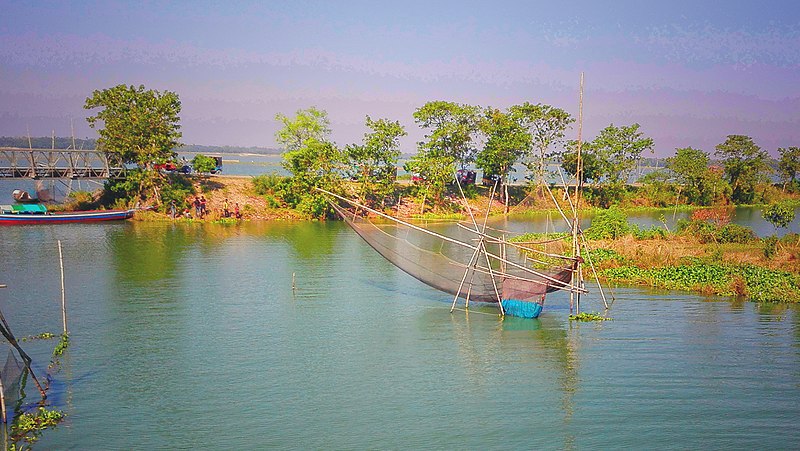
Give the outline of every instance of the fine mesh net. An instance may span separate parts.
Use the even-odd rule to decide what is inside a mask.
[[[533,270],[516,250],[512,249],[505,253],[496,239],[486,243],[486,252],[474,252],[482,236],[476,232],[450,225],[446,234],[437,234],[435,227],[428,232],[398,222],[377,220],[372,221],[333,203],[334,208],[365,241],[385,258],[402,270],[426,284],[447,293],[479,302],[498,302],[498,298],[542,302],[545,293],[561,289],[568,289],[573,269],[569,266]]]
[[[16,358],[12,349],[9,348],[6,361],[0,373],[0,378],[2,381],[3,391],[5,398],[6,405],[10,405],[17,401],[21,395],[20,391],[21,379],[23,373],[24,367],[20,361]]]

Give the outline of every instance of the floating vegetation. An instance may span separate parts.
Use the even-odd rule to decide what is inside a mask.
[[[591,321],[606,321],[612,319],[605,317],[598,313],[588,312],[582,312],[574,316],[573,314],[569,315],[569,319],[572,321],[590,322]]]
[[[69,344],[69,337],[67,333],[63,333],[61,337],[60,341],[54,349],[53,352],[53,356],[56,357],[61,356],[66,349],[68,348]]]
[[[56,335],[52,333],[48,332],[44,332],[42,333],[37,335],[25,337],[23,337],[19,340],[23,342],[31,340],[47,339],[51,339],[56,337]]]
[[[214,224],[222,224],[226,225],[233,224],[237,224],[240,220],[236,218],[228,217],[229,218],[224,217],[220,218],[213,221]]]
[[[601,272],[607,280],[642,285],[646,285],[659,288],[695,291],[724,296],[746,296],[757,302],[800,302],[800,276],[786,272],[769,269],[750,264],[727,264],[707,263],[693,258],[689,264],[642,269],[635,266],[625,266],[607,269]]]
[[[36,442],[44,429],[55,426],[64,420],[64,413],[57,410],[49,410],[43,407],[39,407],[34,413],[24,413],[15,418],[11,428],[12,439],[16,442],[24,442],[30,445]],[[19,447],[14,446],[15,449],[23,449],[23,447]]]

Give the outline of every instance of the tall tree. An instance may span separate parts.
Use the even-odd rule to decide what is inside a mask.
[[[690,203],[702,205],[707,205],[714,201],[715,174],[709,170],[710,159],[708,153],[698,149],[689,147],[685,148],[677,148],[675,156],[666,159],[666,166],[676,177],[682,193]]]
[[[153,165],[173,160],[176,156],[174,149],[181,145],[180,118],[181,104],[177,94],[169,91],[160,92],[155,90],[146,89],[143,85],[137,87],[120,84],[114,87],[95,91],[85,101],[84,108],[89,110],[98,108],[101,110],[87,118],[90,128],[99,127],[97,145],[98,149],[107,152],[119,154],[125,163],[135,163],[138,167],[138,171],[130,171],[126,180],[107,183],[107,191],[115,191],[130,203],[143,201],[147,204],[167,203],[173,194],[165,193],[169,185],[165,176],[158,171],[153,170]]]
[[[800,172],[800,147],[789,147],[787,148],[779,148],[778,150],[780,157],[778,163],[778,169],[780,177],[783,182],[783,187],[785,191],[787,183],[792,185],[792,190],[796,188],[795,183],[797,179],[798,172]]]
[[[415,122],[428,131],[424,141],[418,143],[418,153],[408,161],[406,166],[408,170],[419,173],[423,178],[425,183],[436,202],[441,202],[446,184],[454,178],[455,166],[463,167],[474,160],[476,152],[474,137],[478,129],[478,107],[443,101],[433,101],[425,104],[414,112]]]
[[[728,135],[726,141],[716,146],[715,155],[722,158],[725,174],[732,189],[732,200],[736,203],[749,203],[754,201],[757,184],[764,181],[770,169],[767,163],[768,159],[767,153],[757,146],[749,136],[739,135]]]
[[[327,138],[330,132],[327,112],[313,108],[297,111],[294,119],[281,114],[276,115],[276,119],[284,125],[276,133],[276,140],[285,147],[282,166],[292,174],[290,190],[283,199],[291,206],[312,217],[322,217],[332,214],[326,199],[312,188],[319,187],[336,191],[341,180],[340,170],[344,159],[341,151]]]
[[[363,145],[346,145],[345,153],[353,172],[352,176],[361,182],[362,194],[365,198],[376,195],[382,203],[394,190],[396,167],[400,154],[399,139],[408,134],[398,120],[394,122],[384,119],[373,120],[367,115],[365,125],[373,131],[364,135]]]
[[[500,176],[500,180],[506,180],[513,166],[530,146],[531,136],[523,126],[516,120],[511,111],[506,113],[494,108],[487,108],[480,123],[480,128],[486,138],[484,148],[476,154],[476,166],[481,169],[485,175],[495,175]],[[503,182],[505,205],[508,210],[508,189],[507,184]]]
[[[538,183],[544,183],[547,160],[559,154],[560,149],[564,144],[565,133],[567,129],[575,120],[564,110],[545,104],[533,104],[526,102],[521,105],[515,105],[509,108],[509,114],[524,128],[529,131],[530,137],[529,144],[526,148],[526,159],[525,163],[528,170],[534,173]]]
[[[95,128],[102,122],[102,127],[98,130],[99,138],[97,142],[98,150],[120,154],[126,163],[135,163],[141,168],[151,168],[154,163],[162,163],[175,157],[174,149],[181,145],[180,119],[181,103],[177,94],[169,91],[160,92],[155,90],[146,89],[143,85],[137,87],[120,84],[114,87],[95,91],[86,99],[84,109],[102,108],[95,114],[87,118],[90,127]]]
[[[639,130],[640,126],[637,122],[628,126],[617,127],[612,124],[605,128],[600,133],[592,142],[592,147],[603,169],[605,180],[614,186],[627,183],[630,174],[636,167],[641,158],[642,153],[646,150],[652,151],[654,143],[652,139],[644,136]]]
[[[429,132],[425,136],[426,141],[419,143],[420,148],[444,156],[449,156],[462,167],[474,160],[476,150],[473,138],[478,129],[478,122],[479,108],[474,106],[442,101],[433,101],[425,104],[413,113],[416,123]]]

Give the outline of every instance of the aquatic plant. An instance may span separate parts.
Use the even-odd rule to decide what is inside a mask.
[[[68,348],[69,344],[69,335],[66,333],[62,334],[59,342],[56,346],[53,351],[53,357],[57,357],[63,354],[64,351]]]
[[[43,407],[39,407],[34,413],[24,413],[15,418],[11,428],[11,435],[15,442],[23,441],[28,444],[32,444],[38,441],[41,432],[46,428],[55,426],[64,420],[64,413],[57,410],[49,410]]]
[[[37,335],[25,337],[20,338],[20,341],[25,342],[25,341],[41,339],[50,339],[55,338],[55,334],[48,332],[44,332]]]
[[[604,321],[611,320],[611,318],[605,317],[598,313],[582,312],[574,316],[573,314],[569,315],[569,319],[573,321],[589,322],[592,321]]]
[[[694,291],[725,296],[743,295],[756,302],[800,302],[800,276],[786,272],[773,270],[750,264],[728,264],[710,263],[697,259],[691,259],[685,264],[644,269],[631,265],[603,270],[600,274],[610,281],[650,286],[660,288]]]

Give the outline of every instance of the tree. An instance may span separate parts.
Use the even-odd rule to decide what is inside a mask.
[[[386,119],[373,120],[367,115],[365,125],[373,131],[364,135],[364,145],[348,145],[345,149],[345,154],[353,171],[352,176],[361,182],[362,194],[365,198],[374,195],[380,197],[381,202],[394,191],[394,187],[396,175],[396,167],[400,154],[399,139],[407,134],[403,126],[397,121],[393,122]]]
[[[654,143],[652,138],[644,137],[643,133],[639,131],[640,125],[635,123],[629,126],[616,127],[612,124],[605,128],[600,133],[592,142],[591,146],[600,163],[605,180],[609,183],[615,185],[621,185],[627,183],[630,174],[636,167],[641,158],[641,154],[646,150],[652,151]]]
[[[181,137],[179,118],[181,104],[177,94],[169,91],[162,92],[146,89],[143,85],[137,86],[118,85],[112,88],[96,90],[86,100],[84,109],[102,108],[96,114],[87,118],[90,127],[95,128],[102,123],[102,127],[98,130],[99,138],[97,142],[98,149],[107,152],[119,154],[125,163],[135,163],[138,167],[138,171],[130,171],[127,181],[107,183],[108,189],[119,193],[131,203],[133,196],[146,202],[164,203],[164,191],[169,189],[168,179],[158,171],[153,170],[153,164],[166,162],[174,159],[176,154],[173,149],[181,145],[178,141]]]
[[[716,146],[715,155],[722,157],[725,174],[732,189],[732,200],[736,203],[751,203],[754,199],[757,184],[765,180],[767,174],[770,169],[767,163],[767,153],[757,146],[750,137],[742,135],[728,135],[726,141]]]
[[[559,152],[557,147],[564,144],[565,131],[574,120],[566,111],[549,105],[541,104],[534,105],[528,102],[521,105],[515,105],[509,108],[509,113],[530,135],[529,145],[525,149],[526,159],[525,164],[529,171],[533,172],[540,183],[544,183],[544,175],[546,171],[546,159],[556,156]]]
[[[710,159],[708,154],[701,150],[688,147],[684,148],[678,148],[674,157],[670,157],[666,159],[666,167],[675,174],[678,182],[682,187],[682,193],[690,203],[702,205],[708,205],[714,201],[714,190],[715,184],[709,166]]]
[[[313,108],[305,110],[299,110],[293,119],[281,114],[276,114],[276,119],[285,125],[276,132],[276,140],[283,145],[286,150],[283,155],[282,166],[292,174],[291,182],[283,200],[289,205],[310,216],[318,218],[333,214],[324,196],[313,188],[318,187],[336,191],[341,180],[340,169],[344,159],[342,152],[331,142],[327,139],[330,132],[327,113]]]
[[[415,122],[428,131],[424,141],[418,143],[418,153],[407,162],[406,167],[410,171],[419,173],[436,202],[440,202],[447,183],[453,179],[456,165],[462,167],[474,160],[476,152],[473,138],[478,129],[478,107],[442,101],[426,102],[426,104],[414,112]]]
[[[796,147],[790,147],[786,148],[779,148],[778,150],[780,157],[778,164],[778,169],[780,177],[783,182],[783,187],[785,191],[787,184],[791,184],[793,190],[796,187],[795,183],[797,179],[797,175],[800,170],[800,148]]]
[[[283,128],[277,131],[275,136],[278,143],[282,145],[287,151],[294,151],[305,145],[308,140],[313,139],[320,141],[324,141],[330,133],[330,122],[325,111],[311,107],[305,110],[298,110],[295,114],[295,118],[290,118],[280,113],[276,114],[276,120],[283,124]]]
[[[473,142],[473,138],[478,129],[478,118],[479,108],[474,106],[457,104],[452,102],[435,101],[427,103],[413,113],[416,122],[423,128],[429,130],[429,134],[425,135],[426,141],[419,143],[420,148],[441,155],[450,157],[462,167],[474,160],[476,150]]]
[[[216,169],[216,161],[211,157],[201,154],[196,154],[191,161],[191,164],[195,172],[202,173],[209,173]]]
[[[531,139],[530,135],[514,117],[511,112],[505,113],[493,108],[487,108],[479,125],[486,138],[486,142],[484,148],[476,154],[476,166],[483,170],[484,175],[499,175],[502,181],[506,179],[513,166],[529,146]],[[503,182],[505,205],[508,210],[508,189],[507,184]]]
[[[137,87],[124,85],[119,85],[112,88],[94,91],[91,97],[87,98],[84,107],[86,109],[102,108],[102,110],[87,118],[90,127],[95,128],[101,121],[104,125],[98,130],[99,136],[97,144],[99,150],[120,154],[126,163],[135,163],[141,168],[150,169],[154,163],[163,163],[176,157],[173,149],[182,144],[178,141],[182,135],[179,129],[181,104],[177,94],[169,91],[161,92],[147,89],[142,85]]]
[[[584,183],[591,182],[595,183],[599,182],[603,175],[601,162],[592,148],[592,143],[584,142],[581,147],[582,171],[582,180]],[[568,174],[576,174],[577,170],[577,151],[574,150],[577,148],[577,141],[570,141],[567,145],[568,151],[563,154],[561,168]]]
[[[776,229],[786,227],[795,219],[795,211],[793,207],[787,203],[776,203],[768,206],[762,212],[762,217],[773,225]]]

